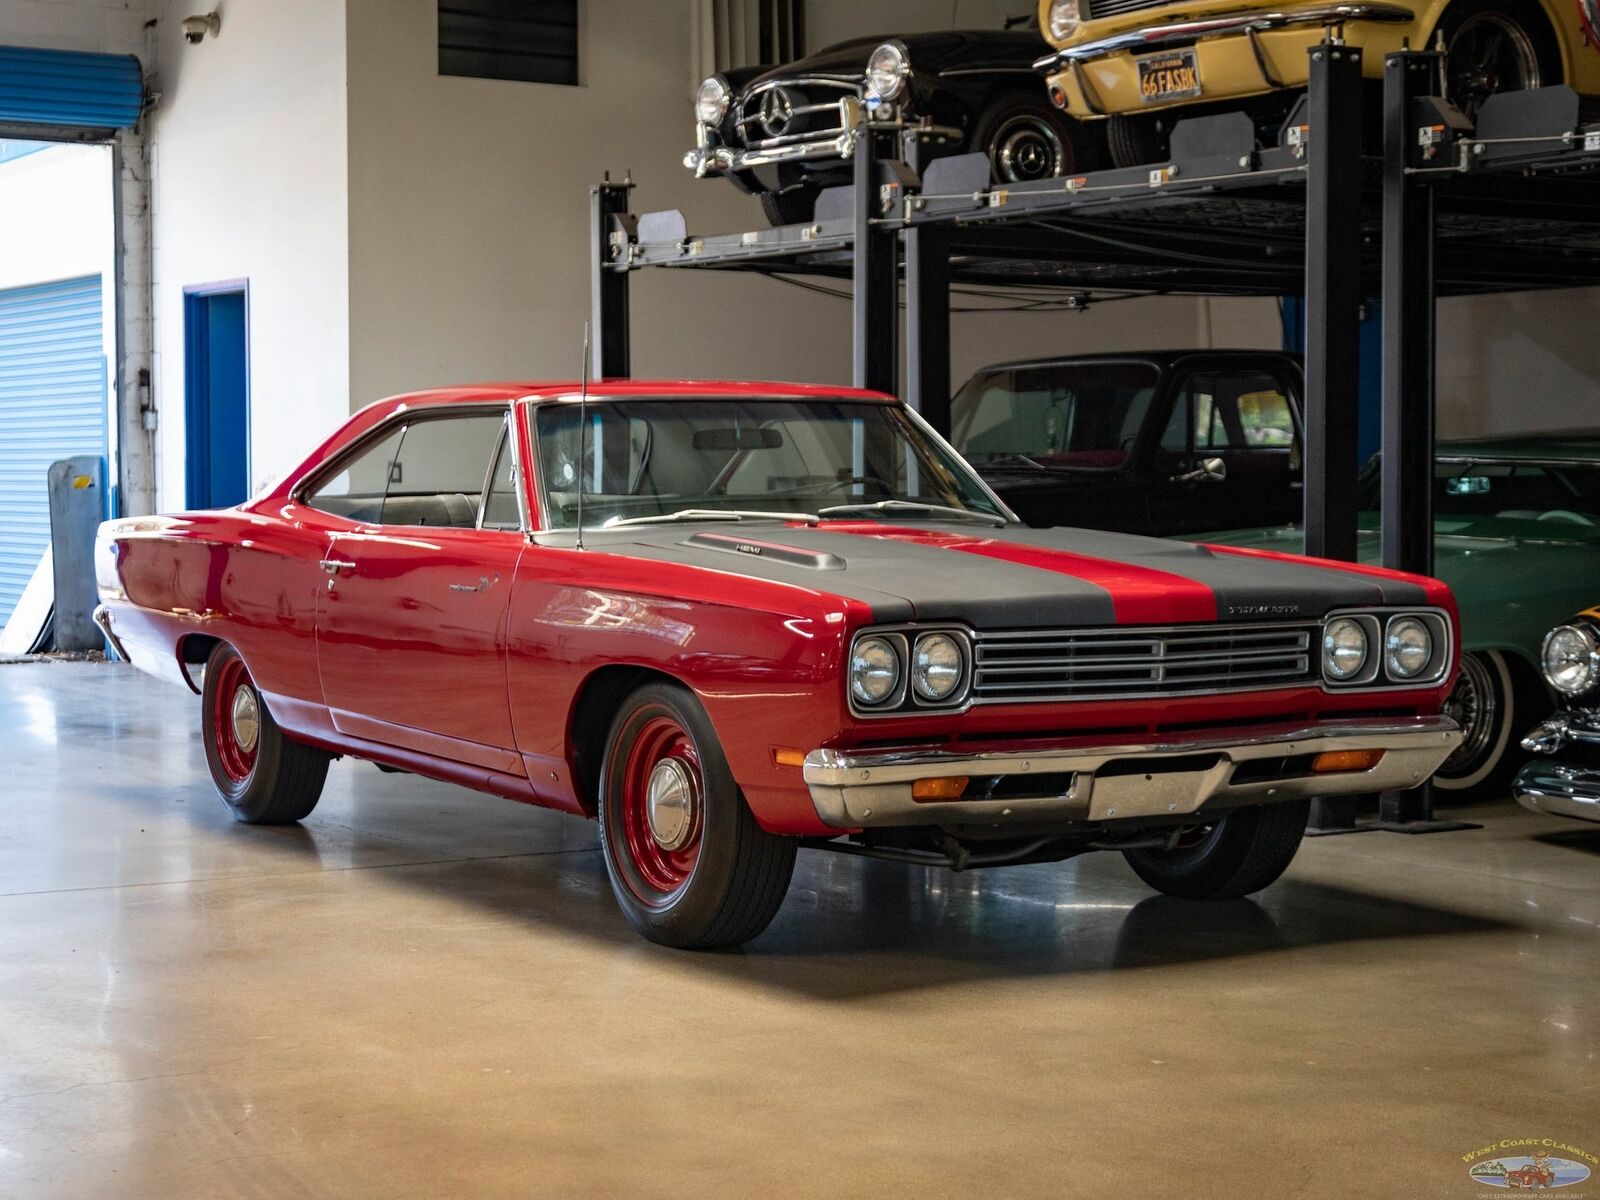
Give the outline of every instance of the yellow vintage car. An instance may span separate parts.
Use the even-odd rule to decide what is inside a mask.
[[[1385,54],[1408,47],[1445,49],[1446,94],[1470,116],[1492,93],[1566,83],[1582,94],[1600,96],[1600,0],[1303,0],[1280,7],[1237,0],[1039,0],[1040,27],[1055,51],[1034,64],[1047,75],[1052,100],[1078,119],[1107,118],[1112,156],[1121,167],[1165,159],[1169,125],[1199,106],[1244,109],[1266,125],[1285,117],[1294,91],[1308,82],[1308,49],[1333,31],[1348,44],[1363,47],[1366,78],[1380,79]]]

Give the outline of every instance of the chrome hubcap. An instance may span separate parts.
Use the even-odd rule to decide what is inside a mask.
[[[681,758],[669,757],[658,762],[651,771],[647,788],[647,817],[652,837],[664,850],[673,851],[687,845],[693,831],[695,799],[691,769]]]
[[[252,688],[242,685],[235,693],[231,708],[231,721],[234,738],[240,750],[247,754],[255,749],[259,738],[260,722],[259,702]]]
[[[1000,180],[1006,182],[1024,182],[1061,175],[1065,166],[1065,153],[1061,140],[1054,129],[1038,118],[1018,117],[1009,122],[1000,130],[993,143],[995,172]]]

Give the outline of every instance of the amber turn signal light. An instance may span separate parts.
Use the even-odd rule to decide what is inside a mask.
[[[803,750],[790,747],[772,747],[772,758],[776,766],[786,766],[803,767],[806,755]]]
[[[913,799],[920,802],[952,800],[957,799],[963,794],[969,782],[969,776],[950,776],[948,777],[926,778],[917,780],[913,783],[912,792]]]
[[[1314,773],[1335,773],[1367,770],[1376,766],[1384,756],[1385,751],[1377,749],[1347,750],[1321,752],[1313,758],[1310,769]]]

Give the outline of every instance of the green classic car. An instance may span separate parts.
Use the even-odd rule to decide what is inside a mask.
[[[1519,761],[1518,737],[1527,727],[1549,715],[1555,705],[1539,671],[1544,634],[1575,611],[1592,604],[1600,581],[1600,432],[1439,442],[1434,494],[1436,565],[1433,573],[1452,587],[1460,607],[1464,655],[1460,678],[1448,708],[1467,732],[1461,745],[1435,776],[1435,786],[1448,791],[1504,794]],[[1299,553],[1302,529],[1291,526],[1190,536],[1191,540]],[[1363,471],[1359,523],[1361,561],[1379,562],[1377,459]]]

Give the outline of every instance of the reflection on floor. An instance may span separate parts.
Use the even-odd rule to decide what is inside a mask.
[[[1372,834],[1309,841],[1286,879],[1255,900],[1208,907],[1153,897],[1116,857],[962,875],[806,853],[776,925],[742,954],[667,953],[638,941],[612,906],[589,824],[354,763],[336,763],[323,804],[302,828],[252,829],[231,823],[204,778],[194,697],[115,665],[36,663],[0,667],[0,1197],[594,1195],[1244,1196],[1475,1195],[1461,1156],[1502,1139],[1549,1137],[1600,1154],[1596,1055],[1600,1034],[1600,832],[1500,805],[1473,812],[1483,831],[1420,837]]]

